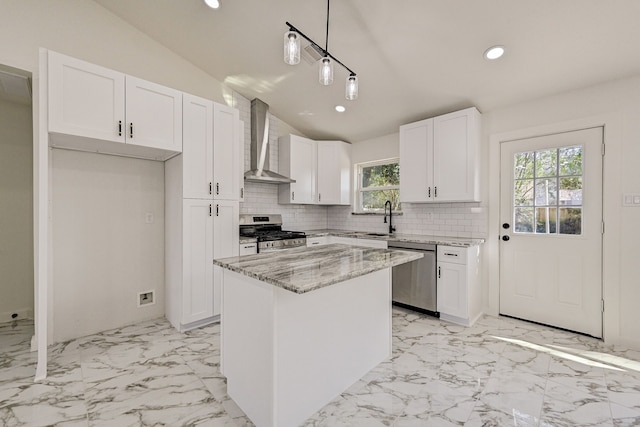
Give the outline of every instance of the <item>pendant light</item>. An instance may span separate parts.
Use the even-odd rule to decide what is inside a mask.
[[[333,62],[330,57],[326,56],[327,57],[322,58],[320,62],[319,75],[319,82],[323,85],[327,86],[333,84]]]
[[[348,75],[346,82],[346,89],[345,91],[347,100],[353,100],[357,99],[358,95],[358,80],[357,75],[353,74],[349,76]]]
[[[297,65],[300,61],[300,36],[308,41],[314,47],[316,51],[322,54],[322,58],[319,62],[319,82],[323,85],[332,85],[334,78],[334,62],[337,63],[348,71],[349,75],[346,80],[345,93],[346,100],[354,100],[358,98],[358,79],[357,74],[339,60],[328,51],[329,22],[330,0],[327,0],[327,11],[326,32],[325,47],[323,48],[287,21],[286,24],[290,29],[284,33],[284,62],[290,65]]]
[[[300,61],[300,39],[297,33],[293,31],[286,31],[284,35],[284,62],[290,65],[297,65]]]

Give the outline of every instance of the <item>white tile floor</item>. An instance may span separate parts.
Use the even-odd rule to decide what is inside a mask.
[[[393,321],[394,343],[393,355],[308,420],[307,426],[640,426],[640,352],[606,346],[597,340],[507,318],[483,317],[473,328],[464,328],[408,311],[395,308]],[[34,384],[35,354],[28,352],[28,336],[21,347],[15,327],[5,340],[0,338],[0,426],[183,426],[242,426],[253,425],[227,396],[225,380],[219,373],[219,325],[214,325],[183,334],[176,332],[163,318],[75,340],[51,348],[48,380]]]

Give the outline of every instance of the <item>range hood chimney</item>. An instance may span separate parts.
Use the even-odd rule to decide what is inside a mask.
[[[251,101],[251,147],[250,151],[251,159],[251,170],[245,172],[245,181],[279,184],[286,183],[293,183],[296,181],[269,170],[269,121],[268,112],[269,106],[262,101],[256,98]]]

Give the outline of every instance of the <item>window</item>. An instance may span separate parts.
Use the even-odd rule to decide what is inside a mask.
[[[356,166],[357,170],[356,212],[362,213],[377,212],[381,212],[384,210],[385,202],[389,200],[394,211],[400,211],[399,190],[399,163],[397,158],[357,164]]]
[[[582,198],[583,146],[569,146],[514,154],[514,228],[516,233],[582,235]]]

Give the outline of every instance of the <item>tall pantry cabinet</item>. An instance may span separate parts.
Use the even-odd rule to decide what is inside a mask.
[[[238,111],[233,108],[191,95],[183,94],[183,153],[165,162],[165,211],[166,218],[165,241],[166,317],[177,330],[183,331],[215,321],[220,313],[220,276],[213,266],[213,259],[238,256],[239,202],[243,194],[243,133]]]

